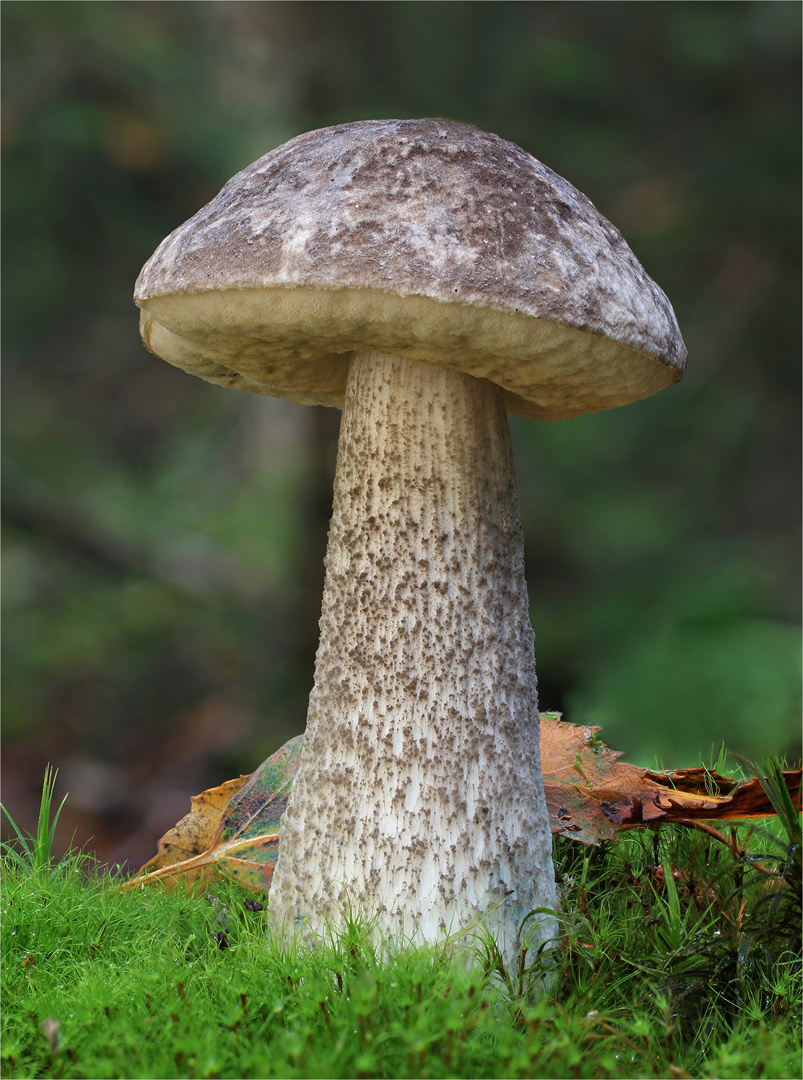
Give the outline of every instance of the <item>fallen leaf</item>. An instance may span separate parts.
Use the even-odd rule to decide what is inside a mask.
[[[160,840],[157,855],[145,865],[130,885],[142,885],[158,881],[188,884],[211,881],[218,869],[228,872],[243,885],[261,892],[267,892],[278,852],[278,823],[285,809],[303,745],[303,735],[285,744],[252,774],[229,782],[193,798],[191,812]]]
[[[552,834],[566,836],[581,843],[594,844],[614,837],[616,828],[604,813],[603,793],[632,789],[634,767],[619,762],[620,753],[607,747],[596,738],[598,728],[576,726],[562,721],[559,713],[541,713],[541,756],[546,798]]]
[[[592,846],[614,838],[619,831],[674,821],[741,819],[774,815],[774,810],[757,779],[739,782],[701,767],[680,770],[654,771],[620,761],[621,755],[598,740],[599,728],[570,725],[557,713],[541,713],[541,755],[547,805],[552,833]],[[300,760],[304,737],[300,735],[283,746],[252,775],[233,780],[193,798],[191,812],[161,839],[157,854],[128,885],[141,886],[157,881],[167,884],[210,881],[218,868],[232,874],[243,886],[267,893],[278,853],[278,828]],[[783,773],[794,804],[800,796],[801,769]]]
[[[250,775],[243,775],[191,798],[191,811],[160,839],[156,855],[142,868],[152,870],[182,862],[209,849],[213,844],[223,810],[234,796],[251,779]]]
[[[564,722],[558,713],[543,713],[541,730],[542,767],[552,832],[590,845],[614,838],[618,831],[674,821],[741,820],[774,815],[775,811],[757,778],[740,782],[701,767],[678,770],[654,771],[620,761],[621,753],[610,749],[598,739],[599,727],[580,727]],[[800,795],[801,769],[783,773],[793,803],[797,804]]]

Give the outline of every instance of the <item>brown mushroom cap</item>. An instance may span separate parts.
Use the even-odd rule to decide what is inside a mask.
[[[135,289],[143,339],[151,352],[211,382],[313,404],[342,405],[351,353],[370,350],[451,367],[494,381],[505,390],[508,412],[546,419],[565,418],[633,402],[681,379],[687,354],[669,301],[640,265],[619,232],[573,186],[512,143],[469,126],[429,119],[366,121],[309,132],[272,151],[234,177],[213,200],[163,242],[141,272]]]

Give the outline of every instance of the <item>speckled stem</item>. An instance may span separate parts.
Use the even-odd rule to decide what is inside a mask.
[[[273,927],[301,927],[316,934],[337,923],[348,903],[372,917],[387,940],[402,936],[433,941],[484,916],[510,962],[515,958],[518,923],[533,907],[556,906],[551,841],[541,776],[535,666],[511,445],[501,391],[491,383],[457,372],[395,357],[364,353],[352,360],[341,427],[315,680],[309,706],[306,746],[280,833],[280,853],[270,892]],[[541,937],[552,937],[552,920],[544,920]]]

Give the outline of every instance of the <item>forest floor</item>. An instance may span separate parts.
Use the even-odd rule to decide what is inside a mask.
[[[120,889],[121,880],[95,874],[90,858],[75,853],[52,865],[46,827],[22,849],[5,847],[2,888],[2,1076],[7,1077],[193,1077],[795,1077],[801,1077],[800,826],[797,814],[766,825],[729,827],[726,835],[673,825],[654,832],[635,830],[595,849],[558,839],[554,853],[561,894],[560,933],[548,978],[541,958],[528,953],[520,971],[510,974],[481,935],[432,947],[376,951],[369,928],[354,921],[327,946],[282,948],[269,938],[266,896],[255,898],[224,878],[205,890]]]

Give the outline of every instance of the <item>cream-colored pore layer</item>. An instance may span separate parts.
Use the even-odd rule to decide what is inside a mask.
[[[679,373],[640,350],[598,335],[518,312],[447,303],[432,298],[353,289],[263,288],[169,295],[142,300],[141,334],[148,348],[167,361],[210,382],[312,404],[342,406],[351,352],[375,351],[458,369],[504,388],[506,411],[532,418],[561,419],[626,404],[657,392],[679,378]]]

